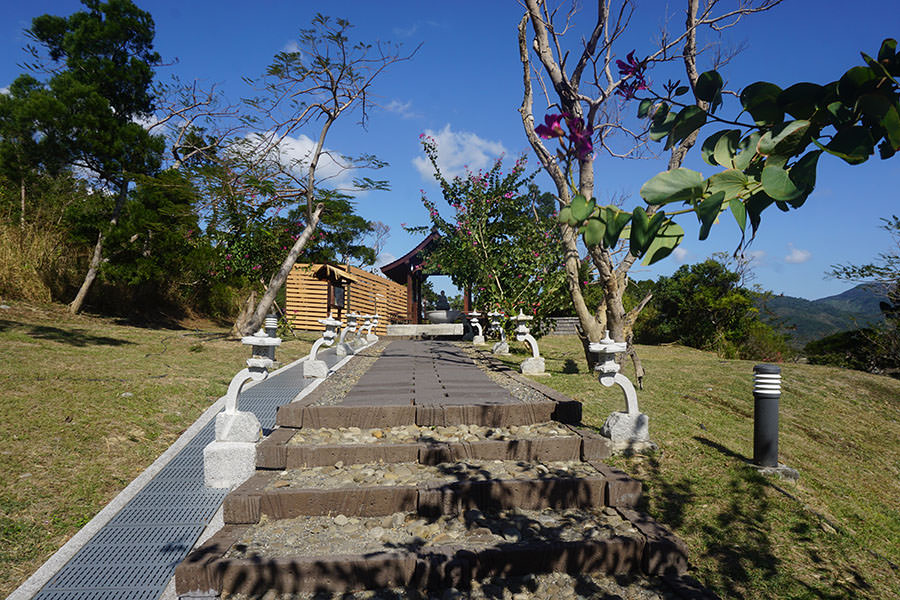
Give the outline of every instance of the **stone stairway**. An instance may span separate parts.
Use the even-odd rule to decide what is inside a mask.
[[[256,474],[226,497],[224,508],[225,527],[187,557],[176,569],[176,591],[185,596],[333,593],[379,588],[467,589],[474,581],[552,572],[681,576],[687,568],[687,551],[683,543],[654,520],[633,510],[641,495],[641,484],[600,461],[609,455],[604,439],[578,426],[581,405],[558,394],[514,394],[491,379],[459,347],[435,342],[393,342],[335,405],[311,399],[279,408],[276,430],[259,445]]]

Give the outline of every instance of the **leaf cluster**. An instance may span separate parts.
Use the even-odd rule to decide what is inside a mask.
[[[875,59],[862,52],[864,65],[851,68],[835,81],[822,85],[802,81],[785,88],[763,81],[749,85],[739,93],[742,111],[751,117],[752,123],[723,120],[713,114],[721,104],[723,78],[715,70],[701,74],[694,89],[698,104],[681,105],[669,97],[644,98],[638,105],[638,117],[649,119],[649,139],[665,142],[665,149],[673,148],[710,121],[739,126],[714,132],[702,144],[702,158],[710,165],[724,169],[708,177],[687,168],[676,168],[658,174],[642,185],[640,193],[648,208],[638,207],[629,213],[613,206],[598,207],[595,200],[577,196],[560,214],[560,220],[581,228],[586,245],[611,248],[627,232],[632,254],[649,264],[668,256],[680,242],[685,232],[671,218],[679,214],[694,213],[700,224],[699,239],[706,239],[722,211],[730,211],[745,240],[748,222],[754,236],[760,225],[762,212],[773,204],[783,212],[801,207],[815,188],[818,160],[823,153],[834,155],[853,165],[865,162],[878,148],[881,159],[891,158],[900,147],[900,60],[894,39],[885,39]],[[675,203],[683,207],[666,215],[665,208]]]

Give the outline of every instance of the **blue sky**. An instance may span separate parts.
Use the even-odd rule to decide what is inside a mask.
[[[512,159],[529,150],[517,110],[522,100],[522,80],[515,30],[523,9],[513,0],[437,2],[407,1],[337,1],[327,5],[308,1],[136,0],[137,5],[151,13],[157,26],[156,48],[167,61],[179,61],[159,71],[218,85],[234,100],[249,93],[241,78],[261,75],[275,53],[289,48],[316,12],[349,19],[359,40],[394,40],[410,49],[423,44],[413,60],[395,65],[375,83],[376,106],[365,131],[350,117],[329,134],[327,148],[349,154],[373,153],[391,165],[372,175],[391,182],[392,191],[367,193],[358,198],[358,211],[367,218],[384,222],[392,229],[383,260],[402,255],[420,241],[403,231],[401,224],[427,224],[428,216],[420,201],[421,190],[436,199],[440,193],[423,164],[419,135],[424,132],[436,137],[448,170],[487,167],[500,152]],[[876,157],[855,168],[832,156],[821,159],[817,189],[802,209],[783,214],[773,207],[765,212],[761,230],[749,250],[755,257],[756,284],[779,293],[817,299],[852,287],[847,283],[825,278],[831,264],[867,262],[890,245],[889,236],[878,228],[880,217],[898,213],[899,158],[883,162]],[[784,86],[803,80],[824,83],[840,76],[846,69],[860,63],[859,51],[874,54],[883,38],[900,36],[900,15],[893,0],[859,0],[851,5],[811,0],[789,0],[768,13],[749,18],[723,34],[723,43],[746,47],[722,72],[731,90],[762,79]],[[45,13],[67,15],[82,8],[76,0],[35,0],[5,4],[0,36],[0,88],[5,87],[21,72],[25,30],[33,17]],[[625,160],[598,155],[595,177],[597,198],[604,203],[617,194],[637,199],[640,185],[665,167],[665,159]],[[669,274],[682,263],[699,261],[716,251],[733,251],[740,237],[737,227],[726,213],[707,241],[698,242],[696,225],[687,219],[681,221],[688,233],[680,253],[651,268],[632,271],[636,279]],[[615,51],[621,59],[633,48],[639,58],[649,53],[667,14],[674,29],[683,21],[681,2],[641,0],[631,28]],[[592,3],[587,1],[572,26],[577,35],[588,32],[593,22]],[[685,166],[712,174],[695,151]],[[654,83],[680,75],[660,70],[649,74]],[[535,114],[539,120],[546,110],[536,93]],[[542,175],[536,180],[545,190],[552,191],[549,179]],[[733,105],[724,109],[723,115],[737,115]],[[710,64],[702,57],[699,64],[702,71]],[[529,153],[529,167],[537,166]],[[623,108],[630,115],[636,106]]]

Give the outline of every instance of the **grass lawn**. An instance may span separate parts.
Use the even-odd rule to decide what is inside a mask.
[[[724,598],[869,598],[880,600],[900,597],[900,381],[850,370],[799,364],[782,364],[783,391],[780,407],[780,461],[801,473],[797,484],[761,476],[745,464],[753,455],[753,362],[719,359],[716,355],[683,347],[638,347],[647,375],[638,397],[641,411],[649,415],[651,439],[661,448],[654,456],[613,459],[609,461],[645,483],[644,509],[673,529],[690,546],[692,573]],[[539,342],[550,376],[535,379],[584,402],[584,422],[599,428],[611,411],[626,410],[621,389],[602,387],[587,370],[580,344],[574,336],[547,336]],[[527,356],[521,347],[506,362],[517,364]],[[629,363],[624,373],[634,375]]]
[[[239,341],[225,339],[226,329],[205,322],[185,323],[181,329],[138,327],[104,318],[70,315],[59,305],[38,306],[7,301],[11,308],[0,310],[0,597],[5,597],[153,461],[216,399],[224,394],[233,375],[243,368],[250,352]],[[307,354],[315,334],[302,334],[302,340],[286,339],[275,355],[282,363],[289,362]]]

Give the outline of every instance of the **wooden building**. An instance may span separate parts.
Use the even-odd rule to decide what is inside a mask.
[[[407,288],[385,278],[350,265],[308,264],[295,264],[286,282],[286,314],[293,328],[300,330],[320,331],[324,328],[318,321],[329,314],[346,322],[346,314],[351,312],[360,314],[379,315],[379,323],[375,333],[385,335],[387,324],[407,321]]]

